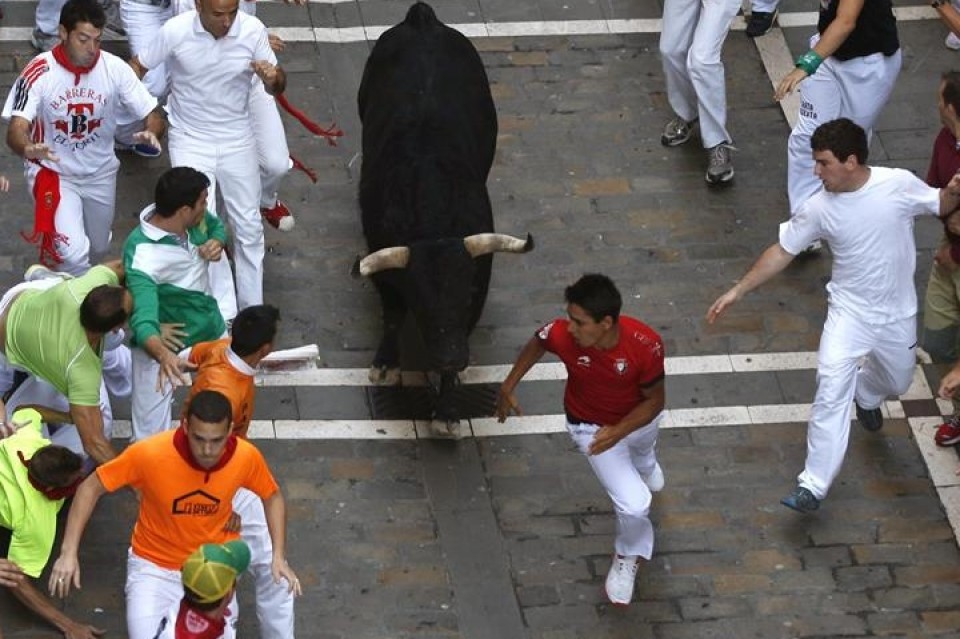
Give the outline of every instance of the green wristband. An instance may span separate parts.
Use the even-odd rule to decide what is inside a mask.
[[[823,61],[823,58],[813,50],[810,50],[797,58],[795,66],[805,71],[808,76],[812,76],[816,71]]]

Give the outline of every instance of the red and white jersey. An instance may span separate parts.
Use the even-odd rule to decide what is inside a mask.
[[[97,61],[89,72],[78,74],[57,62],[52,52],[42,53],[29,62],[20,74],[8,96],[2,112],[2,118],[22,117],[32,123],[32,141],[45,143],[59,158],[59,162],[44,160],[40,163],[61,175],[80,177],[117,170],[119,163],[114,150],[114,134],[118,120],[126,122],[142,120],[157,106],[157,101],[146,89],[129,66],[116,56],[102,50]]]
[[[540,328],[536,333],[539,342],[547,350],[556,354],[566,366],[568,376],[564,397],[564,406],[568,414],[586,422],[601,425],[614,425],[646,398],[643,389],[653,385],[664,378],[664,350],[661,338],[653,329],[636,319],[621,315],[619,319],[619,341],[613,348],[606,350],[593,347],[583,348],[576,343],[569,331],[569,319],[558,319]]]
[[[150,43],[137,57],[148,70],[165,62],[170,78],[171,91],[167,104],[170,125],[198,140],[211,140],[250,135],[248,102],[254,76],[251,62],[265,61],[276,66],[277,59],[269,44],[266,26],[256,18],[240,12],[225,36],[216,39],[203,28],[196,11],[190,11],[169,19]]]

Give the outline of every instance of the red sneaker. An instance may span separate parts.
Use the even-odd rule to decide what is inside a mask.
[[[281,231],[287,231],[292,230],[295,224],[295,220],[292,214],[286,205],[282,201],[277,200],[274,206],[269,208],[261,208],[260,212],[264,219],[273,227]]]
[[[939,426],[935,435],[935,441],[938,446],[952,446],[960,443],[960,417],[955,416]]]

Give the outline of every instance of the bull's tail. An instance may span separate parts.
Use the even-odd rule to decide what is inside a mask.
[[[410,7],[403,22],[407,25],[413,28],[423,28],[429,26],[433,26],[440,23],[432,7],[426,3],[418,1]]]

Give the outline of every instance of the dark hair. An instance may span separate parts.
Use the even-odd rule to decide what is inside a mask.
[[[211,602],[203,602],[199,600],[203,598],[188,587],[183,586],[184,598],[192,609],[202,612],[210,612],[217,609],[227,597],[230,593],[215,601]]]
[[[567,303],[575,304],[583,308],[596,323],[608,316],[615,322],[618,320],[622,304],[621,296],[612,280],[607,276],[600,274],[585,274],[579,280],[565,289],[565,299]]]
[[[226,422],[229,426],[232,422],[232,409],[229,401],[222,393],[212,390],[202,390],[191,399],[187,408],[187,419],[194,417],[205,423],[214,424]]]
[[[847,118],[840,118],[820,125],[814,132],[811,138],[811,149],[816,152],[829,151],[841,162],[845,162],[851,155],[855,156],[860,165],[866,164],[868,156],[868,144],[866,134],[863,128]]]
[[[941,79],[943,86],[941,94],[943,100],[946,105],[952,106],[956,114],[960,116],[960,72],[956,71],[947,71],[942,74]]]
[[[210,181],[204,173],[190,167],[181,166],[172,168],[161,175],[156,184],[154,198],[156,214],[163,218],[170,218],[183,206],[194,207],[202,192],[210,186]]]
[[[80,306],[80,322],[83,328],[94,333],[104,334],[122,326],[128,317],[124,304],[126,289],[119,286],[100,285],[91,290],[86,296]]]
[[[277,308],[268,304],[245,307],[238,313],[233,322],[231,332],[232,339],[231,348],[237,356],[243,357],[252,354],[264,345],[274,341],[280,316]]]
[[[73,31],[79,23],[89,23],[95,28],[101,30],[105,27],[106,19],[104,10],[96,0],[69,0],[63,5],[60,15],[59,24],[65,28],[68,33]]]
[[[57,445],[48,445],[36,451],[29,462],[29,473],[36,482],[47,488],[59,488],[68,486],[76,480],[77,474],[82,470],[83,462],[81,457],[67,448]]]

